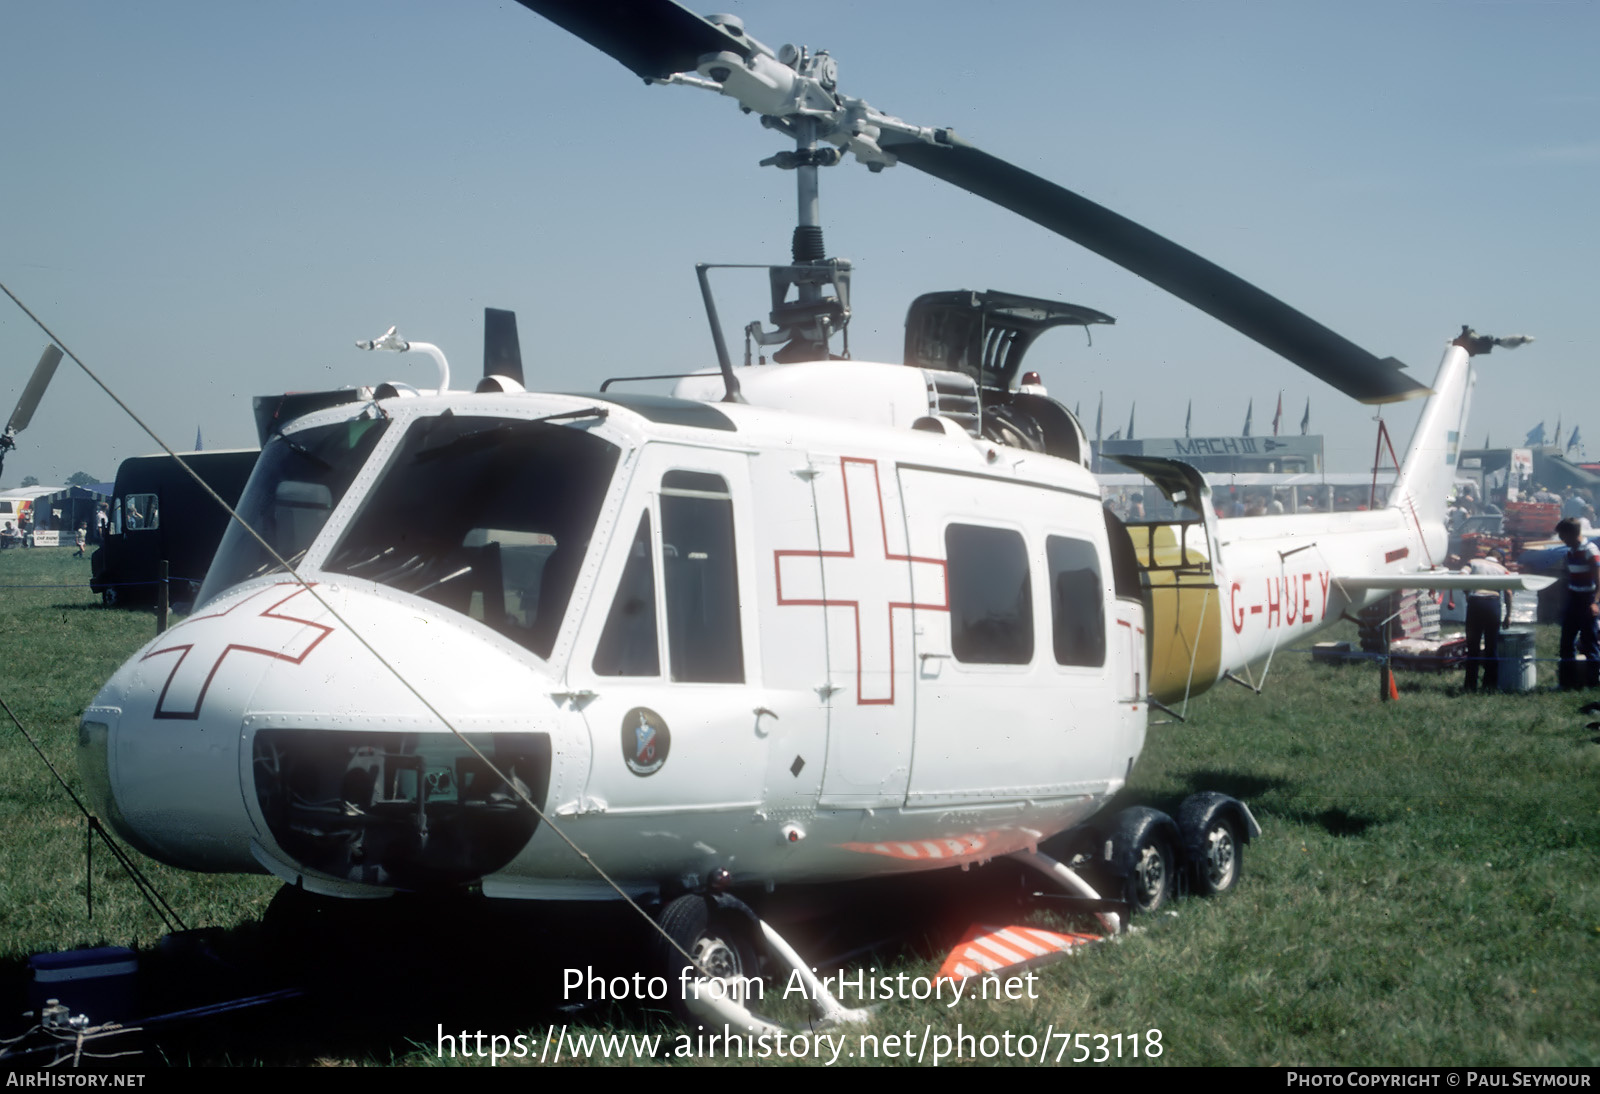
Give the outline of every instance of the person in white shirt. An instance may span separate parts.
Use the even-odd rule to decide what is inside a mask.
[[[1492,692],[1498,690],[1498,636],[1503,623],[1509,623],[1512,592],[1492,589],[1476,588],[1471,590],[1467,599],[1466,614],[1467,663],[1464,687],[1467,692],[1478,691],[1479,669],[1483,668],[1483,681],[1486,690]],[[1493,549],[1487,558],[1474,558],[1467,564],[1466,572],[1476,575],[1508,575],[1501,549]]]

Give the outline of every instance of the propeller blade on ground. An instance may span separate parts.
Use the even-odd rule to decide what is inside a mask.
[[[1347,394],[1365,403],[1391,402],[1427,394],[1430,389],[1402,373],[1403,364],[1393,358],[1380,359],[1270,295],[1200,256],[1085,198],[978,149],[951,134],[949,147],[906,142],[889,148],[901,162],[1003,206],[1103,256],[1204,311]]]
[[[46,389],[62,357],[60,348],[52,344],[45,349],[6,427],[6,433],[17,433],[26,428]]]
[[[748,59],[752,49],[744,39],[670,0],[519,0],[526,7],[606,53],[644,79],[663,79],[677,72],[693,72],[703,55],[728,51]]]

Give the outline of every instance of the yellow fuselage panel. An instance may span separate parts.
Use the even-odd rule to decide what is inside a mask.
[[[1219,604],[1213,573],[1191,537],[1187,551],[1181,548],[1174,525],[1130,526],[1129,530],[1149,594],[1150,677],[1149,692],[1154,699],[1171,704],[1208,690],[1220,676],[1223,611]],[[1197,535],[1198,528],[1190,526],[1190,537]]]

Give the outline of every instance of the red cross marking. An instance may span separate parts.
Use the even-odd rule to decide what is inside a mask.
[[[252,618],[246,611],[229,620],[228,616],[261,596],[273,596],[288,583],[280,583],[261,590],[221,612],[192,617],[169,633],[171,637],[185,640],[149,652],[141,660],[178,653],[159,696],[153,718],[197,720],[206,694],[223,661],[231,652],[252,653],[299,665],[334,628],[277,612],[280,607],[306,590],[304,586],[293,585],[294,592],[276,599]],[[269,644],[274,635],[281,639],[276,646],[248,644],[230,640],[252,631],[263,632],[265,625],[254,623],[254,619],[273,620],[289,626],[272,625],[272,632],[261,635]],[[179,709],[166,709],[169,694],[176,701]],[[311,627],[317,633],[306,635],[304,628]]]
[[[877,461],[850,457],[840,459],[845,512],[845,547],[841,550],[775,550],[778,604],[850,608],[854,618],[858,705],[895,703],[895,664],[893,613],[897,608],[948,611],[948,588],[945,560],[892,552],[890,548]],[[800,564],[794,559],[819,559],[818,565]]]

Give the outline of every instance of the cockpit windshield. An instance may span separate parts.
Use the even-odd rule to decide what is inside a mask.
[[[573,423],[446,415],[413,426],[325,565],[327,570],[367,579],[427,598],[484,623],[544,658],[550,655],[618,459],[618,448]]]
[[[275,436],[264,448],[237,509],[240,516],[268,542],[281,558],[296,566],[390,424],[387,419],[360,418]],[[226,530],[196,603],[203,603],[232,585],[254,577],[284,569],[252,534],[234,522]]]

